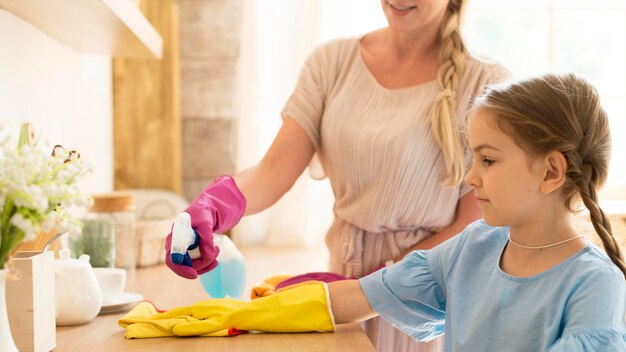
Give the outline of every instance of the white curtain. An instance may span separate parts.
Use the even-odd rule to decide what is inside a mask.
[[[329,39],[362,34],[385,25],[385,20],[378,1],[348,0],[245,0],[244,5],[242,40],[238,73],[237,122],[236,137],[231,139],[237,141],[237,168],[241,170],[258,163],[266,152],[282,123],[280,112],[295,86],[301,67],[308,56],[317,45]],[[234,230],[234,238],[238,244],[295,245],[311,245],[321,240],[332,220],[332,207],[333,199],[328,180],[315,181],[305,172],[290,191],[276,204],[264,212],[244,218]]]

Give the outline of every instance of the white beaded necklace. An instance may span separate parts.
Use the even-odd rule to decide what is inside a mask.
[[[510,232],[508,235],[508,240],[513,244],[519,247],[527,249],[543,249],[555,246],[572,241],[578,238],[582,238],[585,237],[581,235],[570,238],[565,240],[550,244],[541,246],[527,246],[520,244],[516,242],[510,237]]]

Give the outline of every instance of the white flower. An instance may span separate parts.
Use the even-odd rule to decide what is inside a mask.
[[[40,224],[42,232],[49,232],[54,228],[55,224],[56,217],[51,216],[47,218]]]
[[[11,217],[11,224],[12,224],[22,231],[25,235],[25,240],[30,241],[34,240],[38,231],[38,229],[36,225],[32,223],[29,219],[23,217],[21,213],[17,213]]]
[[[21,189],[14,192],[13,197],[16,206],[31,209],[36,211],[40,213],[45,213],[48,208],[48,198],[44,195],[42,190],[40,186],[35,184],[31,184],[26,186]]]
[[[23,232],[27,240],[32,239],[42,230],[47,232],[56,227],[58,231],[80,231],[80,222],[67,214],[66,209],[73,206],[85,207],[92,204],[93,200],[79,190],[76,183],[91,172],[91,167],[75,153],[71,159],[69,152],[63,148],[57,148],[54,156],[51,155],[52,148],[44,149],[26,144],[18,146],[9,136],[4,136],[0,125],[0,213],[4,212],[6,207],[10,207],[9,216],[0,223],[0,228],[8,228],[13,226]],[[7,255],[13,249],[0,242],[0,268],[2,268]]]

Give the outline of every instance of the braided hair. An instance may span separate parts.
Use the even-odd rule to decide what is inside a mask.
[[[609,219],[599,205],[596,189],[606,181],[610,156],[611,142],[608,118],[600,103],[598,92],[587,80],[570,73],[561,75],[550,74],[516,83],[502,84],[489,87],[485,94],[477,99],[473,108],[485,109],[493,113],[501,130],[512,137],[519,146],[531,155],[544,155],[552,151],[560,151],[567,160],[566,180],[562,187],[562,194],[565,205],[570,211],[575,211],[575,206],[580,200],[589,211],[592,224],[602,242],[608,256],[626,276],[626,267],[622,250],[612,233]]]
[[[464,71],[467,52],[461,34],[461,26],[466,0],[450,0],[439,32],[439,60],[440,64],[437,75],[437,80],[441,89],[433,105],[431,113],[431,123],[436,141],[442,150],[448,175],[444,181],[445,185],[452,186],[461,182],[464,176],[465,161],[463,149],[458,131],[456,117],[456,91],[459,80]]]

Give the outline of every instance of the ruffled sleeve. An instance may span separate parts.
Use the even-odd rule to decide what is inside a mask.
[[[466,227],[464,231],[430,250],[415,250],[393,265],[382,269],[360,279],[360,284],[372,309],[393,326],[419,341],[428,341],[444,333],[445,327],[447,280],[463,246],[471,233],[484,231],[486,226],[482,220],[478,220]]]
[[[626,336],[624,333],[613,330],[601,330],[577,334],[571,334],[564,336],[558,340],[548,350],[548,352],[591,352],[600,351],[609,352],[626,351]]]
[[[430,270],[426,255],[428,251],[414,251],[408,255],[401,261],[391,266],[375,272],[360,279],[361,286],[373,310],[398,329],[420,341],[428,341],[444,333],[445,317],[445,295]]]
[[[590,267],[586,270],[577,274],[577,289],[570,293],[564,312],[564,316],[560,324],[564,328],[561,337],[547,350],[551,352],[571,351],[575,352],[582,351],[601,351],[605,352],[626,351],[626,328],[624,320],[626,310],[624,297],[626,297],[626,287],[623,274],[616,266],[609,262],[604,266]],[[605,256],[601,256],[603,260],[609,261]]]

